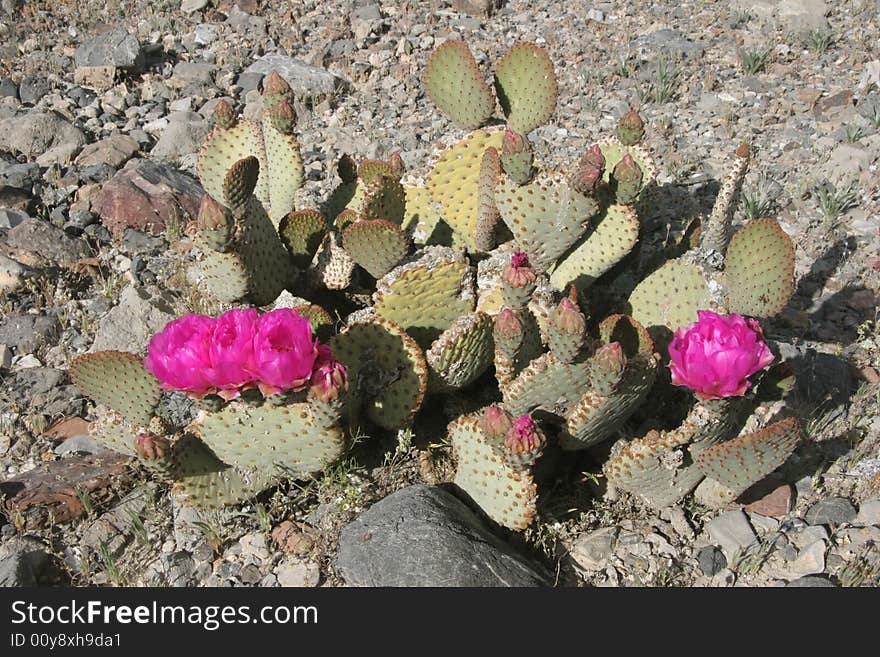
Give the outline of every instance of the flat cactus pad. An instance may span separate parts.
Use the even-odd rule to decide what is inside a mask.
[[[497,64],[495,75],[495,87],[503,110],[511,130],[524,136],[536,128],[547,123],[555,110],[558,94],[558,86],[553,64],[546,50],[532,43],[521,42],[514,45]]]
[[[495,99],[467,45],[461,41],[446,41],[434,51],[427,63],[424,76],[425,86],[428,94],[438,107],[447,114],[463,129],[470,130],[477,128],[490,118],[495,108]]]
[[[105,351],[81,355],[71,365],[70,370],[73,383],[85,394],[98,403],[109,407],[118,412],[130,423],[144,426],[148,425],[161,396],[160,384],[152,374],[146,370],[140,358],[132,353],[114,351]]]
[[[655,271],[642,281],[631,294],[629,301],[632,317],[646,327],[664,326],[673,331],[697,321],[697,310],[710,309],[710,294],[706,280],[698,267],[679,260],[671,260]]]
[[[789,237],[774,219],[759,219],[749,223],[731,239],[724,261],[725,286],[728,305],[731,312],[760,317],[772,316],[781,311],[787,304],[794,290],[794,247]]]
[[[434,343],[425,355],[431,374],[431,381],[436,381],[437,387],[456,389],[466,387],[479,377],[493,361],[493,339],[492,335],[493,319],[484,313],[477,312],[465,315],[456,320]]]

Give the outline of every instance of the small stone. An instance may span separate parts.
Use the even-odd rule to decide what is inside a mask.
[[[50,557],[42,547],[36,541],[26,540],[20,540],[13,544],[6,546],[8,554],[0,559],[0,587],[33,587],[39,585],[50,562]]]
[[[199,150],[210,129],[210,123],[198,113],[186,111],[170,114],[168,126],[163,130],[159,139],[150,154],[156,160],[180,164],[185,157],[195,155]]]
[[[0,344],[0,369],[8,370],[12,363],[12,353],[10,348],[5,344]]]
[[[797,531],[791,531],[786,533],[788,540],[800,549],[817,541],[827,540],[829,537],[827,529],[823,526],[807,526]]]
[[[11,254],[17,261],[32,267],[41,267],[49,265],[59,265],[68,267],[91,254],[87,244],[82,240],[71,238],[61,229],[45,221],[29,217],[7,232],[6,241]]]
[[[320,581],[320,569],[316,563],[309,561],[283,561],[278,566],[276,570],[276,576],[279,585],[283,587],[316,587]]]
[[[105,449],[104,447],[100,445],[88,435],[80,434],[68,438],[61,443],[53,450],[55,454],[61,455],[81,453],[84,454],[95,454]]]
[[[122,28],[117,28],[86,41],[77,48],[75,55],[75,62],[78,67],[89,66],[111,66],[124,69],[137,70],[143,66],[145,58],[137,38],[127,32]]]
[[[203,10],[208,6],[210,0],[181,0],[180,10],[188,14]]]
[[[29,218],[29,215],[21,210],[12,208],[0,208],[0,228],[4,228],[6,229],[13,228]]]
[[[209,24],[200,24],[195,28],[194,35],[194,40],[196,44],[203,45],[209,45],[217,40],[218,36],[216,26]]]
[[[78,66],[74,72],[74,80],[75,84],[101,92],[106,91],[114,86],[116,70],[116,66]]]
[[[105,164],[115,169],[119,168],[139,150],[139,144],[131,136],[120,134],[115,134],[109,137],[84,147],[74,163],[82,167],[95,166]]]
[[[31,354],[26,354],[18,359],[15,363],[16,367],[21,370],[25,369],[29,369],[42,367],[42,362],[35,356]]]
[[[837,585],[825,577],[815,576],[805,576],[789,581],[786,585],[786,587],[837,587]]]
[[[259,568],[253,564],[248,564],[243,567],[240,574],[241,583],[254,585],[260,582],[263,576]]]
[[[701,549],[697,554],[699,567],[703,573],[708,576],[714,576],[726,567],[728,562],[723,553],[717,546],[708,546]]]
[[[15,349],[18,354],[26,354],[34,352],[42,345],[55,339],[60,329],[60,324],[57,318],[51,315],[38,315],[17,314],[8,316],[0,322],[0,343]]]
[[[0,82],[0,98],[18,98],[18,88],[15,82],[8,78],[3,78]]]
[[[825,561],[826,545],[824,541],[817,541],[804,548],[800,551],[797,558],[788,566],[791,573],[801,576],[817,574],[823,572],[825,568]]]
[[[253,532],[243,536],[239,541],[241,548],[241,554],[243,557],[252,556],[261,562],[269,558],[269,553],[265,537],[262,532]]]
[[[837,525],[850,522],[854,520],[857,514],[856,510],[852,504],[847,498],[839,497],[833,497],[821,500],[812,506],[805,514],[804,518],[810,525]]]
[[[880,526],[880,499],[875,499],[869,501],[863,502],[860,506],[858,513],[852,523],[858,526]]]
[[[272,541],[275,546],[286,553],[301,556],[309,553],[312,549],[314,545],[314,541],[306,534],[299,527],[289,520],[285,520],[273,529],[272,534]]]
[[[605,568],[614,551],[619,531],[617,527],[608,527],[591,532],[578,538],[570,550],[571,557],[584,569],[588,571],[599,571]]]
[[[130,285],[121,291],[118,305],[100,319],[91,351],[117,350],[138,353],[144,352],[151,336],[160,331],[175,318],[175,313],[169,304],[163,299],[152,299],[140,288]]]
[[[793,488],[788,484],[783,484],[762,498],[748,504],[744,508],[747,510],[763,516],[776,518],[785,517],[791,511],[793,498]]]
[[[754,513],[748,512],[749,523],[757,530],[759,534],[764,535],[777,531],[780,525],[779,521],[773,518]]]
[[[256,86],[262,77],[274,70],[288,82],[295,97],[299,99],[310,99],[316,102],[326,99],[332,99],[342,89],[346,86],[346,82],[324,69],[312,66],[302,61],[282,55],[267,55],[253,63],[243,72],[242,77],[254,81],[253,86],[249,88],[239,82],[244,88],[245,93]]]
[[[757,541],[757,537],[744,512],[740,510],[732,510],[721,514],[708,523],[706,527],[709,534],[713,541],[720,546],[729,563],[735,554],[744,550]]]
[[[0,253],[0,292],[5,292],[17,289],[22,283],[25,276],[29,270],[26,266]]]
[[[0,143],[4,144],[4,148],[35,159],[40,166],[48,166],[52,164],[68,164],[86,143],[86,136],[81,130],[59,115],[49,112],[30,112],[20,115],[0,120]]]

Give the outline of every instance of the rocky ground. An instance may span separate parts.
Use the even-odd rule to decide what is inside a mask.
[[[334,0],[273,3],[256,0],[165,0],[161,1],[1,0],[0,39],[0,479],[7,512],[0,531],[0,583],[208,586],[306,586],[432,584],[553,584],[569,586],[877,586],[880,581],[880,331],[876,294],[880,283],[880,14],[875,0],[684,0],[674,3],[457,0],[453,2]],[[717,513],[692,502],[658,513],[601,486],[600,464],[585,460],[541,491],[539,521],[521,536],[491,528],[445,488],[425,486],[445,479],[449,454],[417,431],[356,452],[314,481],[292,483],[241,509],[200,513],[177,504],[167,490],[114,454],[100,451],[85,435],[91,406],[68,381],[68,365],[77,354],[100,349],[143,351],[149,336],[174,317],[203,303],[181,274],[188,257],[182,237],[203,193],[194,175],[195,156],[218,98],[227,98],[255,114],[262,74],[277,68],[294,86],[307,182],[300,204],[323,197],[335,183],[334,161],[343,153],[382,158],[397,150],[416,171],[438,139],[456,131],[422,92],[420,74],[432,48],[449,38],[464,38],[484,65],[518,40],[533,40],[549,48],[560,82],[560,102],[551,124],[532,133],[538,154],[552,166],[570,163],[635,104],[649,124],[647,143],[660,164],[661,194],[642,241],[668,242],[710,207],[737,143],[748,140],[756,150],[737,219],[775,215],[796,244],[798,290],[788,309],[764,328],[799,376],[786,405],[804,420],[807,438],[777,481],[774,493],[752,507]]]

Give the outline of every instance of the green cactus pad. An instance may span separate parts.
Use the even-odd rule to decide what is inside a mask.
[[[331,315],[323,308],[317,305],[300,305],[293,308],[296,312],[309,321],[313,336],[317,337],[322,343],[328,341],[333,332],[334,326],[334,321]]]
[[[459,317],[472,311],[475,304],[472,271],[465,256],[446,247],[432,246],[424,249],[418,257],[397,267],[377,282],[377,290],[374,296],[375,311],[378,316],[392,321],[404,328],[425,349]]]
[[[492,364],[493,358],[492,318],[481,312],[467,314],[459,318],[439,337],[425,354],[431,377],[429,383],[433,383],[433,387],[440,389],[458,389],[466,387],[474,381]]]
[[[222,461],[245,470],[256,469],[296,477],[319,471],[338,458],[344,448],[344,434],[340,428],[322,429],[316,425],[308,403],[299,403],[283,406],[272,406],[266,403],[258,408],[243,402],[232,401],[221,412],[204,414],[200,424],[194,423],[190,428]]]
[[[304,168],[298,142],[293,135],[280,132],[272,125],[264,120],[263,131],[267,167],[267,189],[269,196],[269,202],[266,209],[273,225],[277,227],[282,218],[295,209],[295,193],[303,185],[305,178]]]
[[[196,248],[204,252],[214,251],[223,252],[227,251],[233,237],[234,222],[230,211],[207,195],[203,199],[195,225],[196,232],[193,236],[193,243]]]
[[[536,485],[528,471],[516,472],[506,466],[483,432],[478,417],[465,416],[451,423],[448,428],[448,435],[452,443],[457,465],[454,483],[466,493],[493,520],[503,526],[516,531],[524,530],[532,523],[536,515]]]
[[[429,191],[424,187],[413,184],[404,184],[405,200],[405,214],[402,226],[407,232],[411,234],[415,243],[422,245],[426,244],[447,243],[448,234],[450,230],[447,224],[441,221],[441,217],[435,206]]]
[[[495,189],[495,202],[504,222],[513,234],[520,249],[528,254],[530,263],[536,271],[545,272],[581,237],[589,220],[598,210],[598,204],[594,198],[584,196],[570,187],[563,172],[546,171],[538,174],[533,181],[521,187],[503,175]]]
[[[561,417],[566,415],[577,401],[589,382],[589,362],[573,363],[561,363],[549,352],[534,360],[518,374],[516,378],[502,390],[505,408],[512,414],[517,416],[533,412],[536,408]]]
[[[203,442],[191,435],[186,434],[174,443],[171,469],[175,478],[174,489],[188,505],[206,508],[216,508],[241,503],[277,483],[277,477],[274,472],[263,470],[243,472],[220,461]]]
[[[492,132],[476,130],[456,144],[440,151],[427,179],[427,188],[433,200],[439,207],[441,217],[464,241],[470,251],[479,251],[476,242],[476,234],[479,221],[479,181],[483,154],[489,146],[500,150],[504,132],[499,130]]]
[[[397,223],[381,220],[363,220],[350,224],[343,232],[343,246],[355,262],[362,267],[374,278],[381,278],[406,256],[409,250],[409,239]]]
[[[514,45],[502,58],[496,66],[495,85],[501,106],[511,130],[525,136],[533,130],[547,123],[555,110],[558,94],[557,80],[552,62],[546,50],[532,43],[521,42]]]
[[[202,289],[212,298],[223,303],[233,303],[247,296],[250,284],[247,267],[242,257],[235,253],[219,253],[211,251],[205,254],[204,258],[196,264],[200,276]]]
[[[239,160],[230,167],[223,182],[223,191],[222,198],[225,205],[230,208],[237,208],[245,204],[252,194],[256,186],[259,174],[259,162],[255,155]]]
[[[657,168],[649,152],[640,146],[626,146],[616,137],[609,137],[597,143],[606,161],[603,178],[608,184],[615,166],[629,153],[642,172],[642,196],[644,191],[650,188],[656,180],[657,174]]]
[[[363,193],[363,199],[360,209],[361,218],[367,220],[381,219],[401,225],[405,217],[405,190],[400,181],[395,177],[389,175],[365,185]]]
[[[797,418],[791,417],[775,423],[761,430],[704,449],[696,457],[696,463],[706,476],[718,482],[738,496],[784,463],[793,452],[801,438],[801,427]]]
[[[491,147],[485,150],[481,163],[478,182],[478,221],[475,234],[475,241],[478,248],[485,251],[489,251],[495,247],[497,238],[496,232],[500,219],[500,214],[495,204],[494,197],[494,189],[502,173],[500,157],[496,149]]]
[[[699,268],[680,260],[671,260],[643,280],[633,291],[629,300],[632,317],[646,327],[664,326],[673,331],[698,320],[697,311],[711,308],[709,287]]]
[[[132,424],[125,421],[122,415],[108,407],[98,407],[97,419],[89,424],[88,431],[93,440],[105,448],[133,457],[137,457],[136,444],[136,431]]]
[[[281,220],[278,231],[282,241],[292,256],[294,265],[300,269],[304,269],[310,264],[328,229],[327,222],[323,215],[316,210],[306,209],[289,213]]]
[[[728,309],[732,312],[759,317],[768,317],[780,312],[786,305],[794,290],[794,248],[790,238],[773,219],[759,219],[749,223],[731,239],[724,262],[725,285]]]
[[[267,206],[269,202],[268,172],[263,139],[263,131],[260,125],[248,120],[240,120],[233,127],[226,129],[215,127],[203,143],[197,159],[196,170],[203,188],[213,199],[226,203],[224,190],[229,172],[236,163],[245,158],[256,157],[259,162],[259,174],[254,193]]]
[[[484,80],[483,76],[468,46],[463,41],[446,41],[434,51],[427,63],[424,75],[424,81],[427,93],[438,107],[447,114],[463,129],[470,130],[477,128],[489,119],[495,110],[495,100],[491,90]]]
[[[640,226],[638,215],[631,207],[619,205],[610,205],[600,214],[594,229],[586,237],[582,238],[557,266],[550,276],[551,285],[560,291],[572,284],[579,290],[583,290],[590,286],[595,280],[610,269],[632,250],[638,240]]]
[[[356,264],[349,254],[338,244],[339,238],[335,232],[329,232],[320,246],[313,266],[309,272],[312,281],[330,290],[344,290],[351,285],[352,277]]]
[[[296,273],[290,256],[279,237],[275,227],[259,201],[251,197],[244,213],[237,221],[240,227],[235,250],[241,257],[249,276],[248,293],[254,304],[259,306],[271,304],[283,290],[295,281]]]
[[[613,393],[605,397],[589,389],[568,415],[566,419],[567,433],[560,434],[560,444],[563,449],[569,450],[584,449],[604,441],[611,437],[637,409],[643,403],[655,380],[657,369],[657,360],[652,356],[640,355],[628,362],[622,378],[616,385]]]
[[[620,314],[615,314],[607,317],[599,324],[599,334],[603,344],[608,344],[612,342],[617,342],[621,345],[624,355],[628,358],[632,358],[639,354],[652,355],[655,350],[655,343],[646,329],[638,322],[629,316]]]
[[[79,356],[70,366],[70,373],[73,383],[85,394],[98,403],[110,407],[122,415],[128,422],[138,425],[148,425],[161,396],[160,382],[144,367],[142,360],[134,354],[117,351],[103,351]]]
[[[428,369],[422,351],[416,342],[399,326],[388,320],[378,318],[353,324],[331,340],[331,348],[335,358],[346,367],[349,386],[347,401],[349,412],[353,423],[357,425],[359,412],[362,406],[371,420],[383,428],[395,430],[409,425],[422,403],[428,382]]]

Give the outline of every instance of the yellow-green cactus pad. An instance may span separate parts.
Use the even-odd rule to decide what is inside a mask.
[[[446,247],[432,246],[424,249],[416,258],[397,267],[377,282],[377,290],[374,296],[375,313],[380,317],[388,319],[403,327],[425,349],[459,317],[472,311],[475,304],[475,296],[473,288],[473,273],[465,256]]]
[[[374,278],[381,278],[406,256],[409,250],[409,239],[397,223],[378,219],[357,221],[347,226],[343,232],[343,246],[355,262],[362,267]]]
[[[278,231],[281,239],[291,255],[295,266],[303,270],[310,264],[328,229],[327,222],[323,215],[315,210],[305,209],[289,213],[281,220]]]
[[[504,132],[497,130],[490,132],[483,130],[476,130],[456,144],[441,151],[427,178],[427,188],[434,202],[439,206],[441,217],[464,241],[469,250],[478,251],[476,233],[479,220],[479,182],[481,165],[484,153],[489,146],[500,150]]]
[[[520,186],[505,176],[501,177],[494,191],[495,203],[505,224],[511,230],[520,250],[528,254],[530,263],[536,271],[545,272],[583,235],[591,217],[598,211],[598,203],[594,198],[585,196],[571,188],[564,174],[560,172],[546,171],[538,174],[530,183]]]
[[[424,75],[424,81],[427,93],[438,107],[447,114],[462,128],[469,130],[477,128],[490,118],[495,108],[495,100],[491,90],[484,80],[483,76],[467,44],[461,41],[446,41],[434,51],[427,63]]]
[[[725,286],[728,307],[731,312],[760,317],[772,316],[781,311],[787,304],[794,290],[794,248],[791,240],[776,221],[769,219],[759,219],[749,223],[731,239],[724,261]]]
[[[628,254],[638,241],[640,224],[636,213],[630,206],[611,205],[600,214],[594,229],[586,237],[582,238],[557,266],[550,276],[550,282],[557,290],[563,290],[572,284],[579,290],[584,290]]]
[[[441,219],[430,193],[426,188],[413,184],[404,184],[405,200],[405,214],[402,227],[412,234],[414,242],[418,244],[424,244],[437,243],[438,233],[444,232],[443,227],[448,232],[449,228]]]
[[[148,425],[161,396],[160,383],[144,366],[141,358],[131,353],[116,351],[103,351],[79,356],[70,366],[70,373],[73,383],[85,394],[98,403],[109,407],[121,414],[128,422],[138,425]]]
[[[243,258],[238,253],[220,253],[209,250],[196,265],[201,287],[211,298],[223,303],[233,303],[247,296],[250,284],[247,268]]]
[[[617,137],[612,136],[597,143],[606,161],[603,177],[606,183],[610,181],[611,173],[616,165],[621,161],[626,154],[630,154],[633,159],[642,171],[642,193],[656,182],[657,168],[649,152],[641,146],[624,146]]]
[[[588,383],[590,366],[588,361],[577,363],[564,363],[559,361],[550,353],[546,353],[534,360],[518,374],[512,382],[502,390],[505,408],[514,415],[526,414],[539,409],[563,417],[580,398]]]
[[[136,427],[125,420],[121,414],[108,407],[99,407],[96,420],[89,424],[88,431],[93,440],[103,447],[116,451],[131,457],[137,457],[137,453],[135,448],[137,432]]]
[[[294,135],[281,132],[264,119],[263,127],[266,161],[268,169],[266,177],[269,200],[267,211],[272,223],[277,227],[282,218],[295,209],[295,194],[305,181],[304,168],[298,142]]]
[[[698,267],[679,260],[671,260],[643,280],[632,293],[629,300],[632,317],[649,329],[656,326],[666,327],[672,331],[697,321],[697,310],[710,309],[710,291],[704,276]]]
[[[357,424],[359,411],[363,408],[370,419],[383,428],[395,430],[409,425],[422,404],[428,381],[428,369],[421,348],[401,327],[388,320],[379,318],[353,324],[331,340],[331,348],[335,357],[346,367],[349,386],[346,404],[353,424]]]
[[[230,128],[215,127],[206,139],[200,150],[196,166],[196,170],[203,188],[211,197],[220,202],[226,203],[224,191],[228,173],[237,162],[248,157],[256,157],[259,162],[259,174],[254,193],[260,201],[268,205],[269,201],[269,189],[267,163],[263,138],[263,130],[259,124],[248,120],[240,120]]]
[[[461,489],[493,520],[504,527],[517,531],[525,530],[533,521],[537,512],[536,507],[537,489],[529,470],[518,472],[505,465],[498,450],[494,449],[483,432],[478,417],[465,416],[451,423],[448,428],[448,435],[452,443],[457,466],[454,482]]]
[[[532,43],[521,42],[514,45],[502,58],[496,66],[495,85],[499,100],[511,130],[524,136],[536,128],[547,123],[555,110],[558,94],[557,80],[552,62],[546,50]]]
[[[492,318],[483,313],[477,312],[461,316],[439,337],[425,354],[430,371],[430,382],[438,389],[458,389],[468,386],[480,376],[492,363],[494,354],[492,333],[493,325]]]

